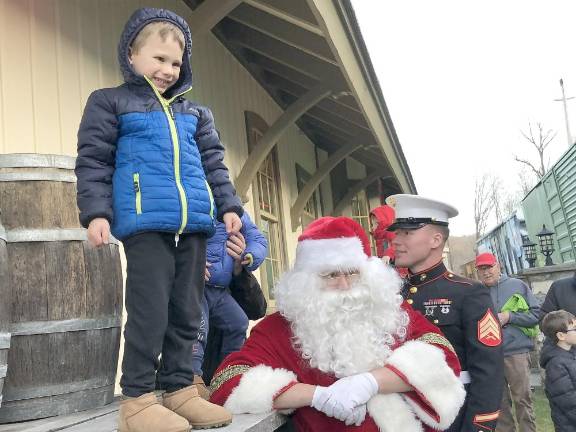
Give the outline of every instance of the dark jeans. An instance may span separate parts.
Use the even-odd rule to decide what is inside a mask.
[[[127,262],[126,299],[127,320],[124,333],[125,340],[121,384],[123,395],[136,397],[154,390],[156,378],[161,387],[171,392],[190,385],[193,379],[192,360],[190,354],[196,342],[201,318],[201,304],[203,296],[205,260],[206,254],[206,236],[202,234],[182,234],[176,247],[174,234],[157,232],[144,232],[131,237],[123,241]],[[156,372],[160,353],[163,357],[160,369]]]
[[[211,326],[221,331],[222,339],[220,352],[217,354],[219,359],[223,359],[229,354],[239,350],[242,346],[246,338],[246,334],[249,323],[247,315],[234,299],[226,288],[209,285],[205,285],[204,300],[202,304],[203,313],[201,329],[198,338],[198,343],[195,345],[193,357],[193,365],[195,374],[202,376],[202,365],[206,349],[209,330]]]

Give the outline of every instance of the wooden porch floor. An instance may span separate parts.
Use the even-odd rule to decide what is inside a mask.
[[[54,432],[58,431],[69,432],[116,432],[119,401],[114,402],[102,408],[80,412],[74,414],[18,423],[0,425],[0,432]],[[224,428],[210,429],[208,431],[221,432],[265,432],[274,431],[286,422],[286,417],[275,413],[267,414],[241,415],[235,416],[232,424]]]

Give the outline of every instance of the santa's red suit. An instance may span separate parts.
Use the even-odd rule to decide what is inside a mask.
[[[457,377],[460,371],[459,363],[451,346],[438,330],[417,312],[405,305],[410,321],[406,340],[398,345],[387,360],[386,365],[414,388],[415,392],[387,395],[376,395],[368,404],[369,415],[360,427],[349,426],[310,407],[298,408],[292,416],[298,431],[308,432],[329,431],[389,431],[401,432],[441,430],[447,428],[455,417],[463,401],[463,389]],[[311,368],[291,344],[293,336],[289,324],[278,312],[263,319],[253,330],[242,350],[229,356],[216,372],[211,385],[213,391],[211,401],[225,406],[234,413],[262,413],[272,411],[274,396],[295,381],[308,384],[328,386],[335,382],[335,377]]]
[[[297,383],[327,387],[338,381],[334,374],[311,366],[312,358],[331,370],[322,354],[314,357],[315,341],[305,334],[317,324],[326,329],[328,349],[364,353],[360,356],[345,357],[361,367],[351,373],[337,365],[339,377],[350,376],[385,366],[415,390],[406,393],[376,394],[367,403],[367,414],[360,426],[350,426],[311,407],[298,408],[292,414],[297,431],[333,431],[414,432],[442,430],[450,426],[464,401],[465,391],[459,379],[460,369],[458,359],[451,345],[435,326],[401,300],[398,294],[401,282],[396,273],[376,258],[368,258],[369,242],[359,225],[347,218],[323,218],[309,226],[299,239],[294,269],[283,276],[278,285],[277,296],[278,312],[263,319],[252,331],[241,351],[231,354],[217,370],[211,383],[211,401],[223,405],[234,413],[264,413],[274,410],[274,399]],[[362,292],[360,286],[369,287],[370,297],[361,309],[338,308],[328,321],[317,312],[324,303],[311,307],[314,296],[323,301],[326,288],[315,290],[305,285],[313,285],[314,277],[336,269],[358,269],[363,276],[357,288],[351,287],[349,293],[353,302],[353,291]],[[380,330],[372,322],[388,326],[386,344],[375,345],[370,341],[378,339]],[[383,316],[402,317],[394,324],[384,324]],[[363,359],[375,355],[377,365],[363,363]],[[308,322],[306,329],[296,323]],[[353,316],[353,322],[345,320],[347,316]],[[372,349],[386,345],[386,350]],[[330,294],[332,298],[347,294]],[[354,351],[355,344],[362,348]],[[327,343],[325,339],[315,345]],[[355,328],[357,321],[363,325]]]

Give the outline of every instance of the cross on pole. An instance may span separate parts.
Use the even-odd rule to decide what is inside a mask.
[[[563,80],[561,77],[560,81],[559,79],[562,92],[562,98],[560,99],[554,99],[554,101],[562,101],[564,110],[565,118],[566,129],[568,145],[570,147],[573,143],[569,125],[567,106],[566,100],[570,100],[575,98],[573,97],[567,97],[566,98]]]

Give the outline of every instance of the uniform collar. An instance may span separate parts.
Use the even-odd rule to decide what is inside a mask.
[[[440,276],[447,272],[447,270],[442,260],[439,263],[423,271],[417,273],[413,273],[409,272],[408,279],[410,284],[414,286],[419,286],[436,279]]]

